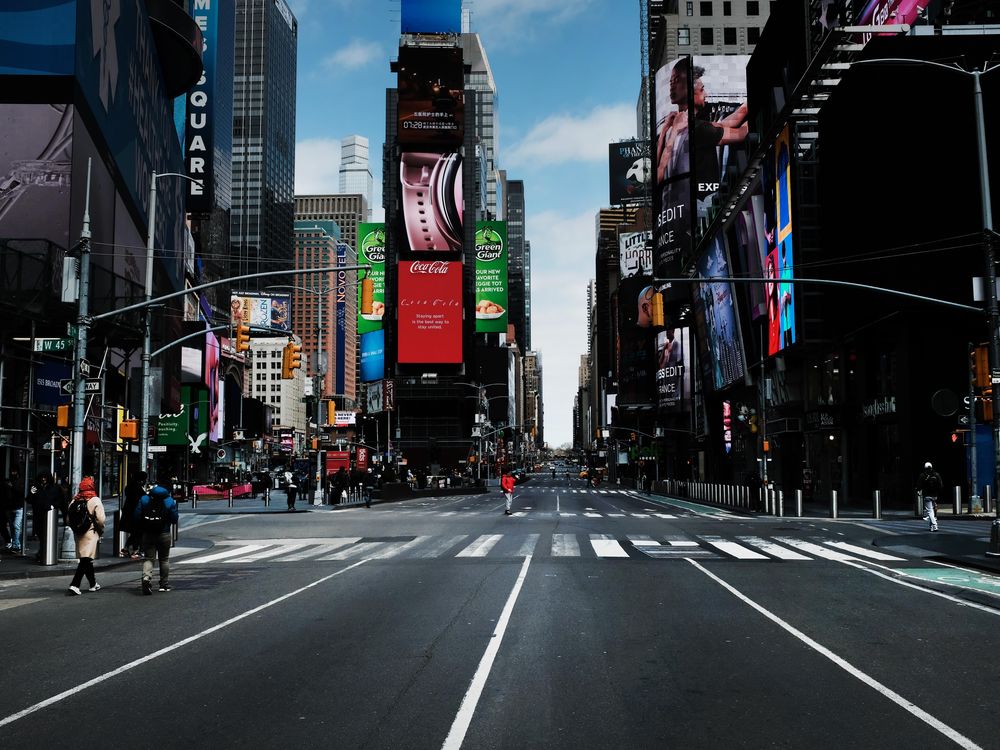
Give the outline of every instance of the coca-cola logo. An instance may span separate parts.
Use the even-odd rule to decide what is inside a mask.
[[[428,274],[447,275],[449,268],[449,262],[445,261],[438,261],[426,262],[416,261],[411,264],[410,269],[410,274]]]
[[[365,249],[365,254],[369,262],[376,263],[385,263],[385,248],[381,246],[376,246],[374,247],[369,247]]]
[[[476,251],[476,257],[478,261],[489,262],[496,260],[501,257],[503,251],[503,247],[502,243],[478,245]]]

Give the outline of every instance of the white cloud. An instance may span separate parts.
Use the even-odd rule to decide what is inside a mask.
[[[586,307],[586,287],[594,272],[596,210],[574,215],[564,215],[550,210],[528,215],[526,237],[531,242],[532,258],[532,346],[542,353],[543,371],[543,392],[545,407],[545,439],[552,447],[572,440],[572,412],[577,390],[580,355],[587,352]]]
[[[315,138],[296,142],[295,191],[298,195],[315,194],[326,194],[336,192],[339,187],[339,170],[341,143],[339,139],[323,138]]]
[[[476,0],[471,6],[473,11],[473,30],[488,33],[492,36],[508,37],[515,34],[521,38],[526,33],[536,31],[540,26],[563,23],[574,17],[585,13],[592,4],[594,0],[573,0],[569,3],[565,0]]]
[[[579,161],[594,162],[608,162],[608,144],[619,139],[635,136],[635,109],[629,104],[619,104],[614,106],[600,107],[581,117],[562,114],[550,116],[535,125],[522,139],[506,152],[506,161],[510,166],[527,168]]]
[[[323,65],[326,69],[335,71],[344,70],[356,70],[362,68],[376,60],[382,60],[385,56],[381,46],[376,42],[359,39],[354,39],[345,46],[341,48],[323,60]]]

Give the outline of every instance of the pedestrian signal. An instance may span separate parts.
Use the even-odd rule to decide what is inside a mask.
[[[69,427],[69,405],[58,405],[56,414],[57,418],[56,423],[58,427]]]

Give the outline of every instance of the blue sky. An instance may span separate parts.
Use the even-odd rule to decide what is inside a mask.
[[[635,109],[640,79],[638,0],[465,0],[472,11],[472,28],[482,39],[499,89],[499,167],[525,183],[527,236],[532,245],[533,310],[532,346],[542,353],[546,440],[554,447],[572,440],[572,407],[577,388],[579,357],[586,352],[586,286],[594,271],[596,212],[608,202],[607,143],[635,135]],[[376,216],[380,219],[381,151],[384,139],[385,89],[396,86],[388,65],[399,45],[400,0],[289,0],[299,22],[296,148],[296,193],[319,193],[336,191],[341,138],[355,133],[369,138],[374,176]]]

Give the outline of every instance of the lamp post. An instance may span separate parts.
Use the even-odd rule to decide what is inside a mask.
[[[151,308],[148,304],[152,299],[154,248],[156,212],[156,180],[165,177],[178,177],[202,186],[202,181],[180,173],[158,173],[154,170],[151,175],[148,212],[145,282],[145,292],[144,325],[142,359],[142,400],[140,416],[140,469],[148,471],[149,455],[149,446],[150,370],[152,330],[151,325]]]

